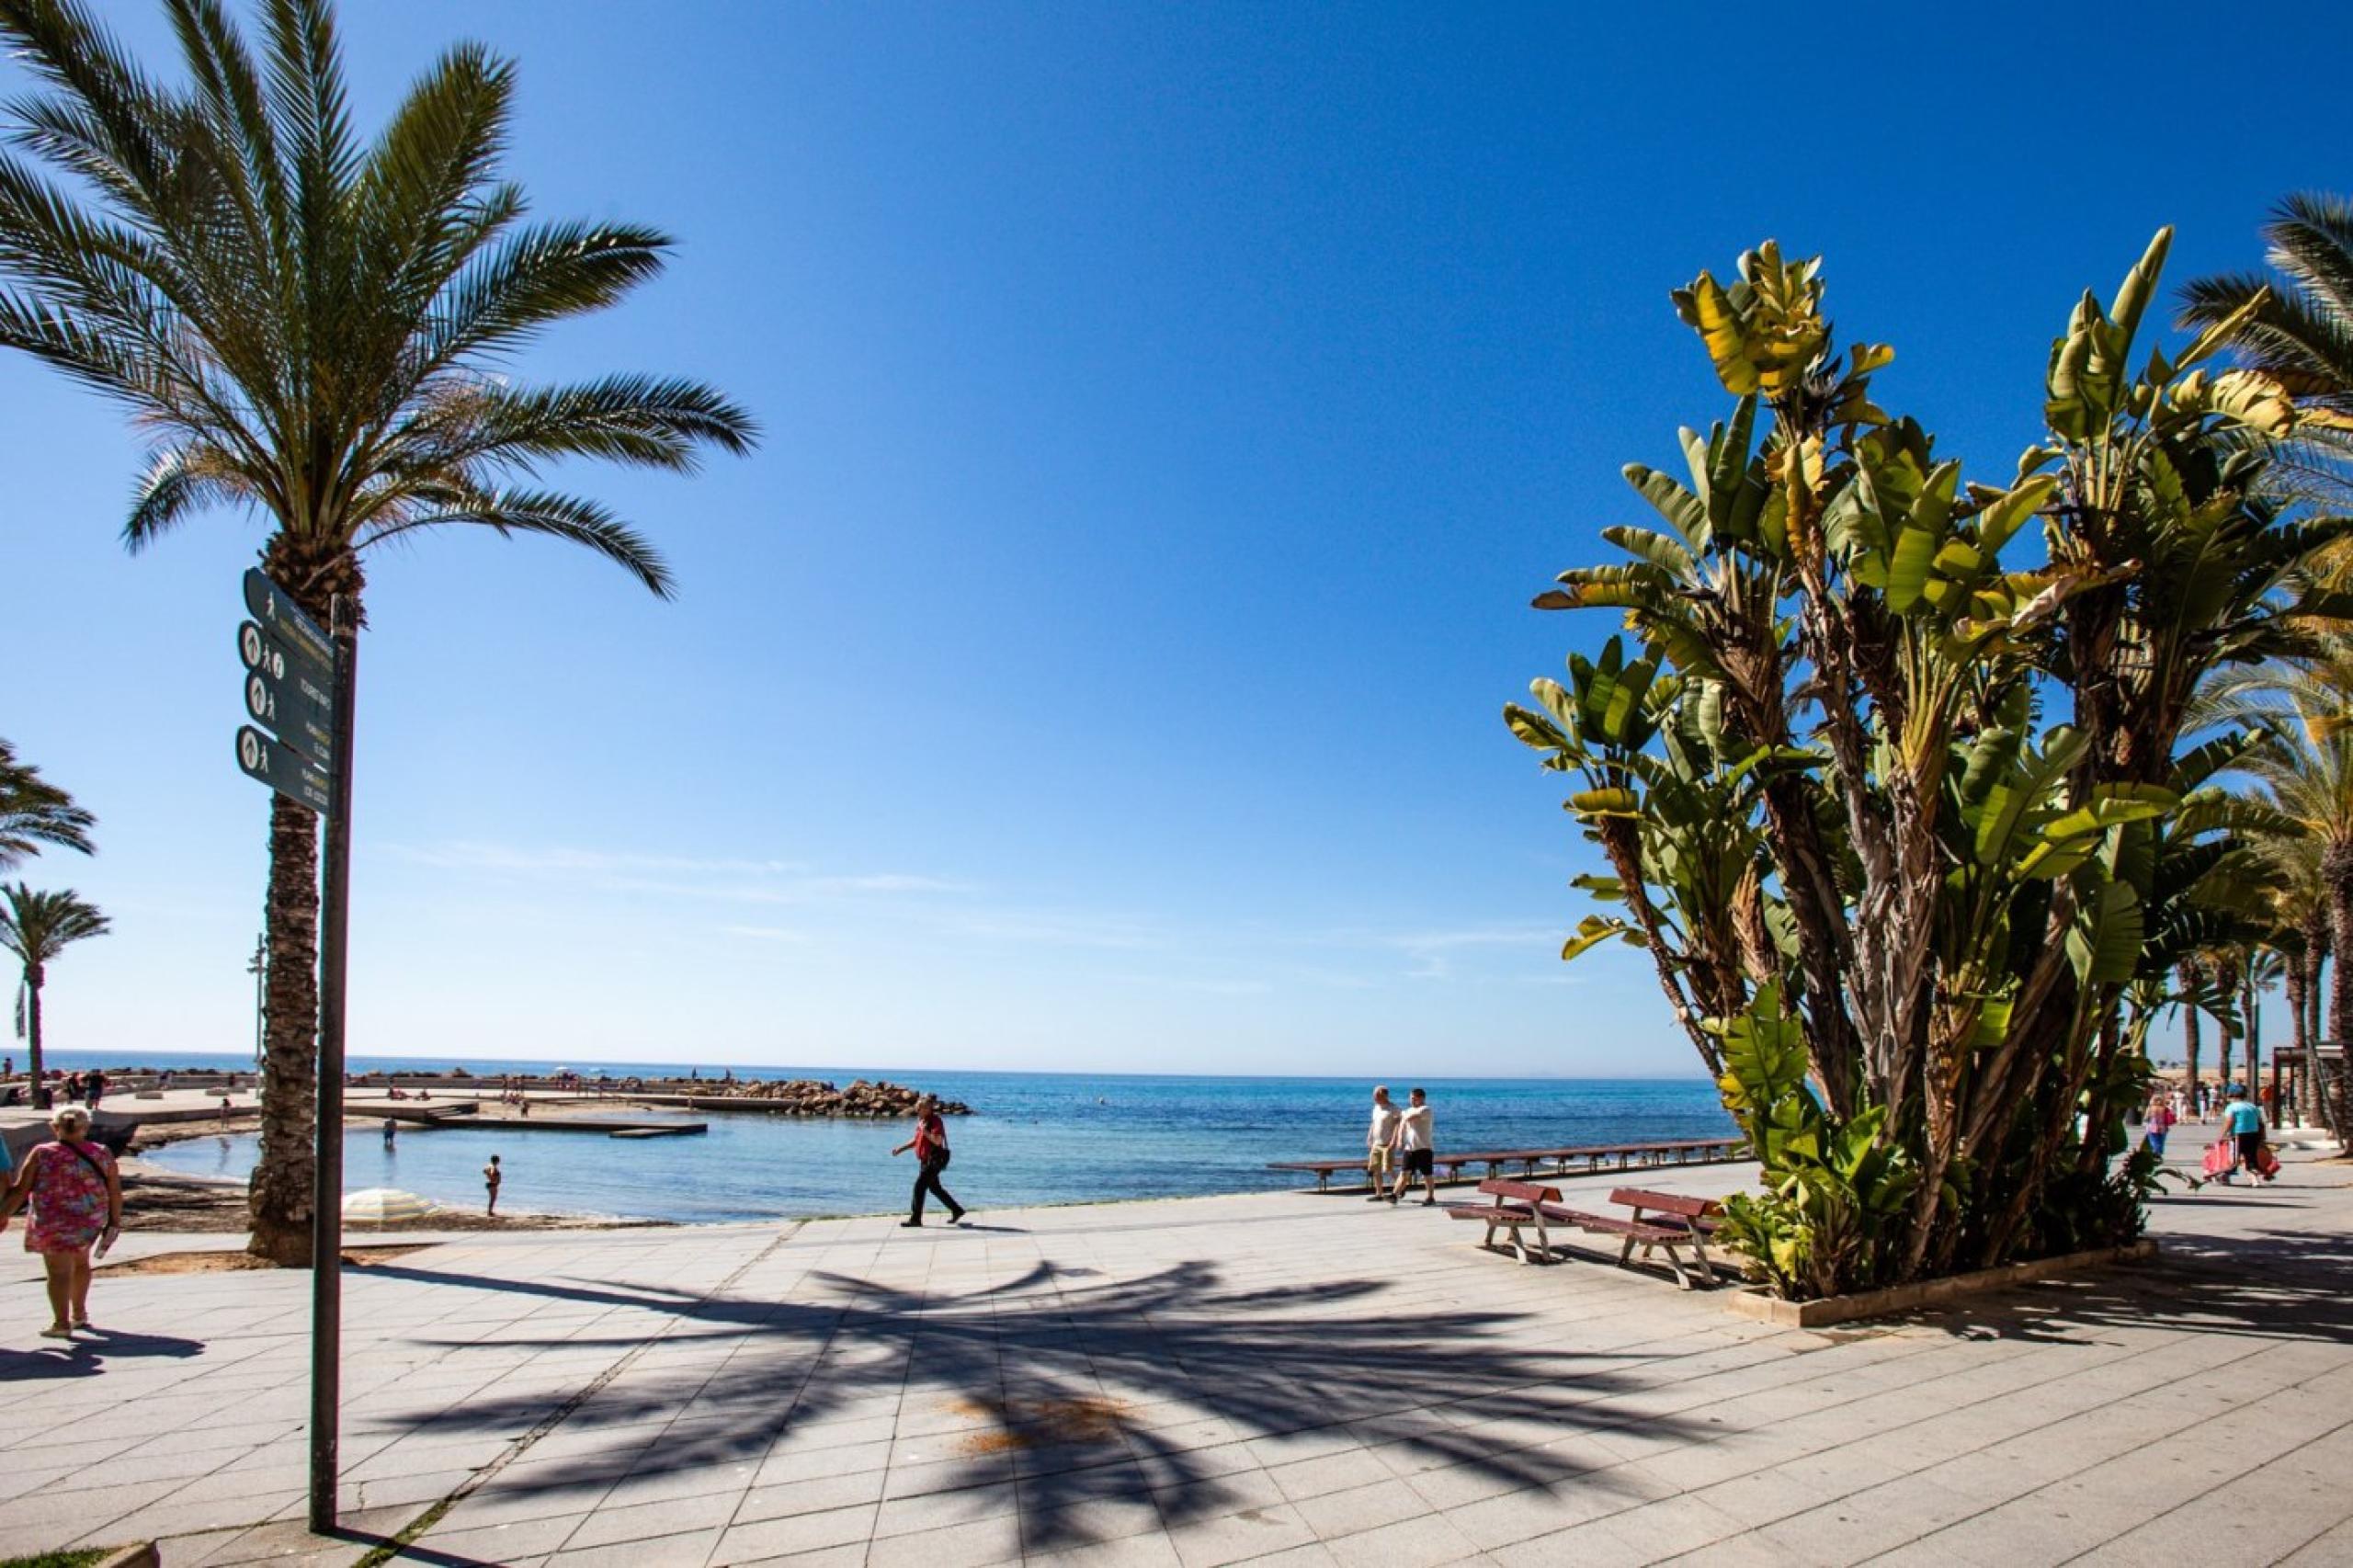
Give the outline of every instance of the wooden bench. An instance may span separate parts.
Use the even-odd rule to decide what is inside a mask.
[[[1270,1170],[1312,1173],[1316,1176],[1318,1192],[1328,1192],[1328,1183],[1333,1174],[1342,1170],[1365,1171],[1368,1163],[1362,1155],[1352,1160],[1270,1162],[1266,1168]]]
[[[1490,1179],[1479,1183],[1478,1192],[1494,1199],[1490,1204],[1455,1203],[1444,1206],[1450,1218],[1484,1223],[1485,1231],[1481,1245],[1495,1251],[1495,1235],[1498,1230],[1508,1231],[1513,1251],[1523,1265],[1531,1260],[1520,1232],[1531,1227],[1537,1234],[1537,1255],[1550,1260],[1551,1246],[1547,1231],[1548,1206],[1558,1204],[1558,1189],[1504,1179]]]
[[[1638,1247],[1646,1260],[1654,1251],[1662,1253],[1680,1289],[1694,1289],[1691,1274],[1695,1269],[1700,1281],[1711,1287],[1720,1282],[1705,1246],[1706,1234],[1714,1225],[1702,1226],[1720,1208],[1712,1200],[1620,1187],[1612,1192],[1610,1201],[1627,1206],[1632,1211],[1628,1218],[1593,1214],[1540,1203],[1537,1207],[1543,1218],[1586,1233],[1618,1236],[1623,1240],[1617,1261],[1620,1267],[1629,1267]],[[1682,1254],[1690,1253],[1688,1270]]]
[[[1723,1210],[1720,1200],[1646,1189],[1619,1187],[1610,1192],[1609,1202],[1631,1209],[1632,1218],[1639,1221],[1652,1216],[1664,1217],[1662,1223],[1677,1220],[1701,1236],[1712,1235],[1721,1224]]]

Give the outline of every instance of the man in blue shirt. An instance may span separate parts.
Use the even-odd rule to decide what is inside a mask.
[[[2268,1182],[2270,1178],[2262,1175],[2260,1159],[2265,1135],[2261,1112],[2247,1096],[2242,1085],[2233,1085],[2229,1091],[2231,1097],[2223,1111],[2224,1130],[2236,1142],[2239,1154],[2238,1169],[2254,1180]]]

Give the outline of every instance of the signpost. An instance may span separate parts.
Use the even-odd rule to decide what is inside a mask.
[[[239,628],[239,653],[246,667],[245,701],[249,715],[302,751],[311,761],[324,766],[332,760],[332,670],[313,671],[305,656],[292,652],[249,620]]]
[[[330,813],[334,789],[331,778],[294,749],[248,725],[239,727],[236,733],[236,757],[243,771],[316,813]]]
[[[238,628],[246,712],[256,722],[237,729],[236,756],[242,770],[325,821],[317,1031],[316,1165],[313,1223],[313,1342],[309,1522],[313,1532],[332,1532],[337,1517],[343,1095],[350,858],[351,753],[358,628],[353,605],[341,596],[334,599],[333,635],[319,627],[281,588],[258,570],[246,572],[243,595],[253,619]]]

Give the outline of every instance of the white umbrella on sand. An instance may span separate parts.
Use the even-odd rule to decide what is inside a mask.
[[[342,1214],[345,1219],[378,1222],[421,1218],[436,1211],[438,1205],[418,1195],[399,1189],[373,1188],[347,1195],[342,1203]]]

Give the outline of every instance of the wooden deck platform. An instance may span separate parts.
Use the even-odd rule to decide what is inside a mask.
[[[1736,1137],[1609,1145],[1588,1145],[1438,1154],[1434,1160],[1440,1183],[1450,1184],[1477,1179],[1465,1172],[1482,1165],[1487,1177],[1497,1177],[1515,1166],[1522,1176],[1585,1174],[1674,1165],[1722,1163],[1750,1158],[1745,1140]],[[1330,1191],[1331,1176],[1342,1171],[1364,1171],[1365,1156],[1361,1153],[1343,1159],[1270,1162],[1267,1169],[1314,1175],[1318,1192]],[[1340,1190],[1362,1190],[1367,1185],[1358,1181]]]

